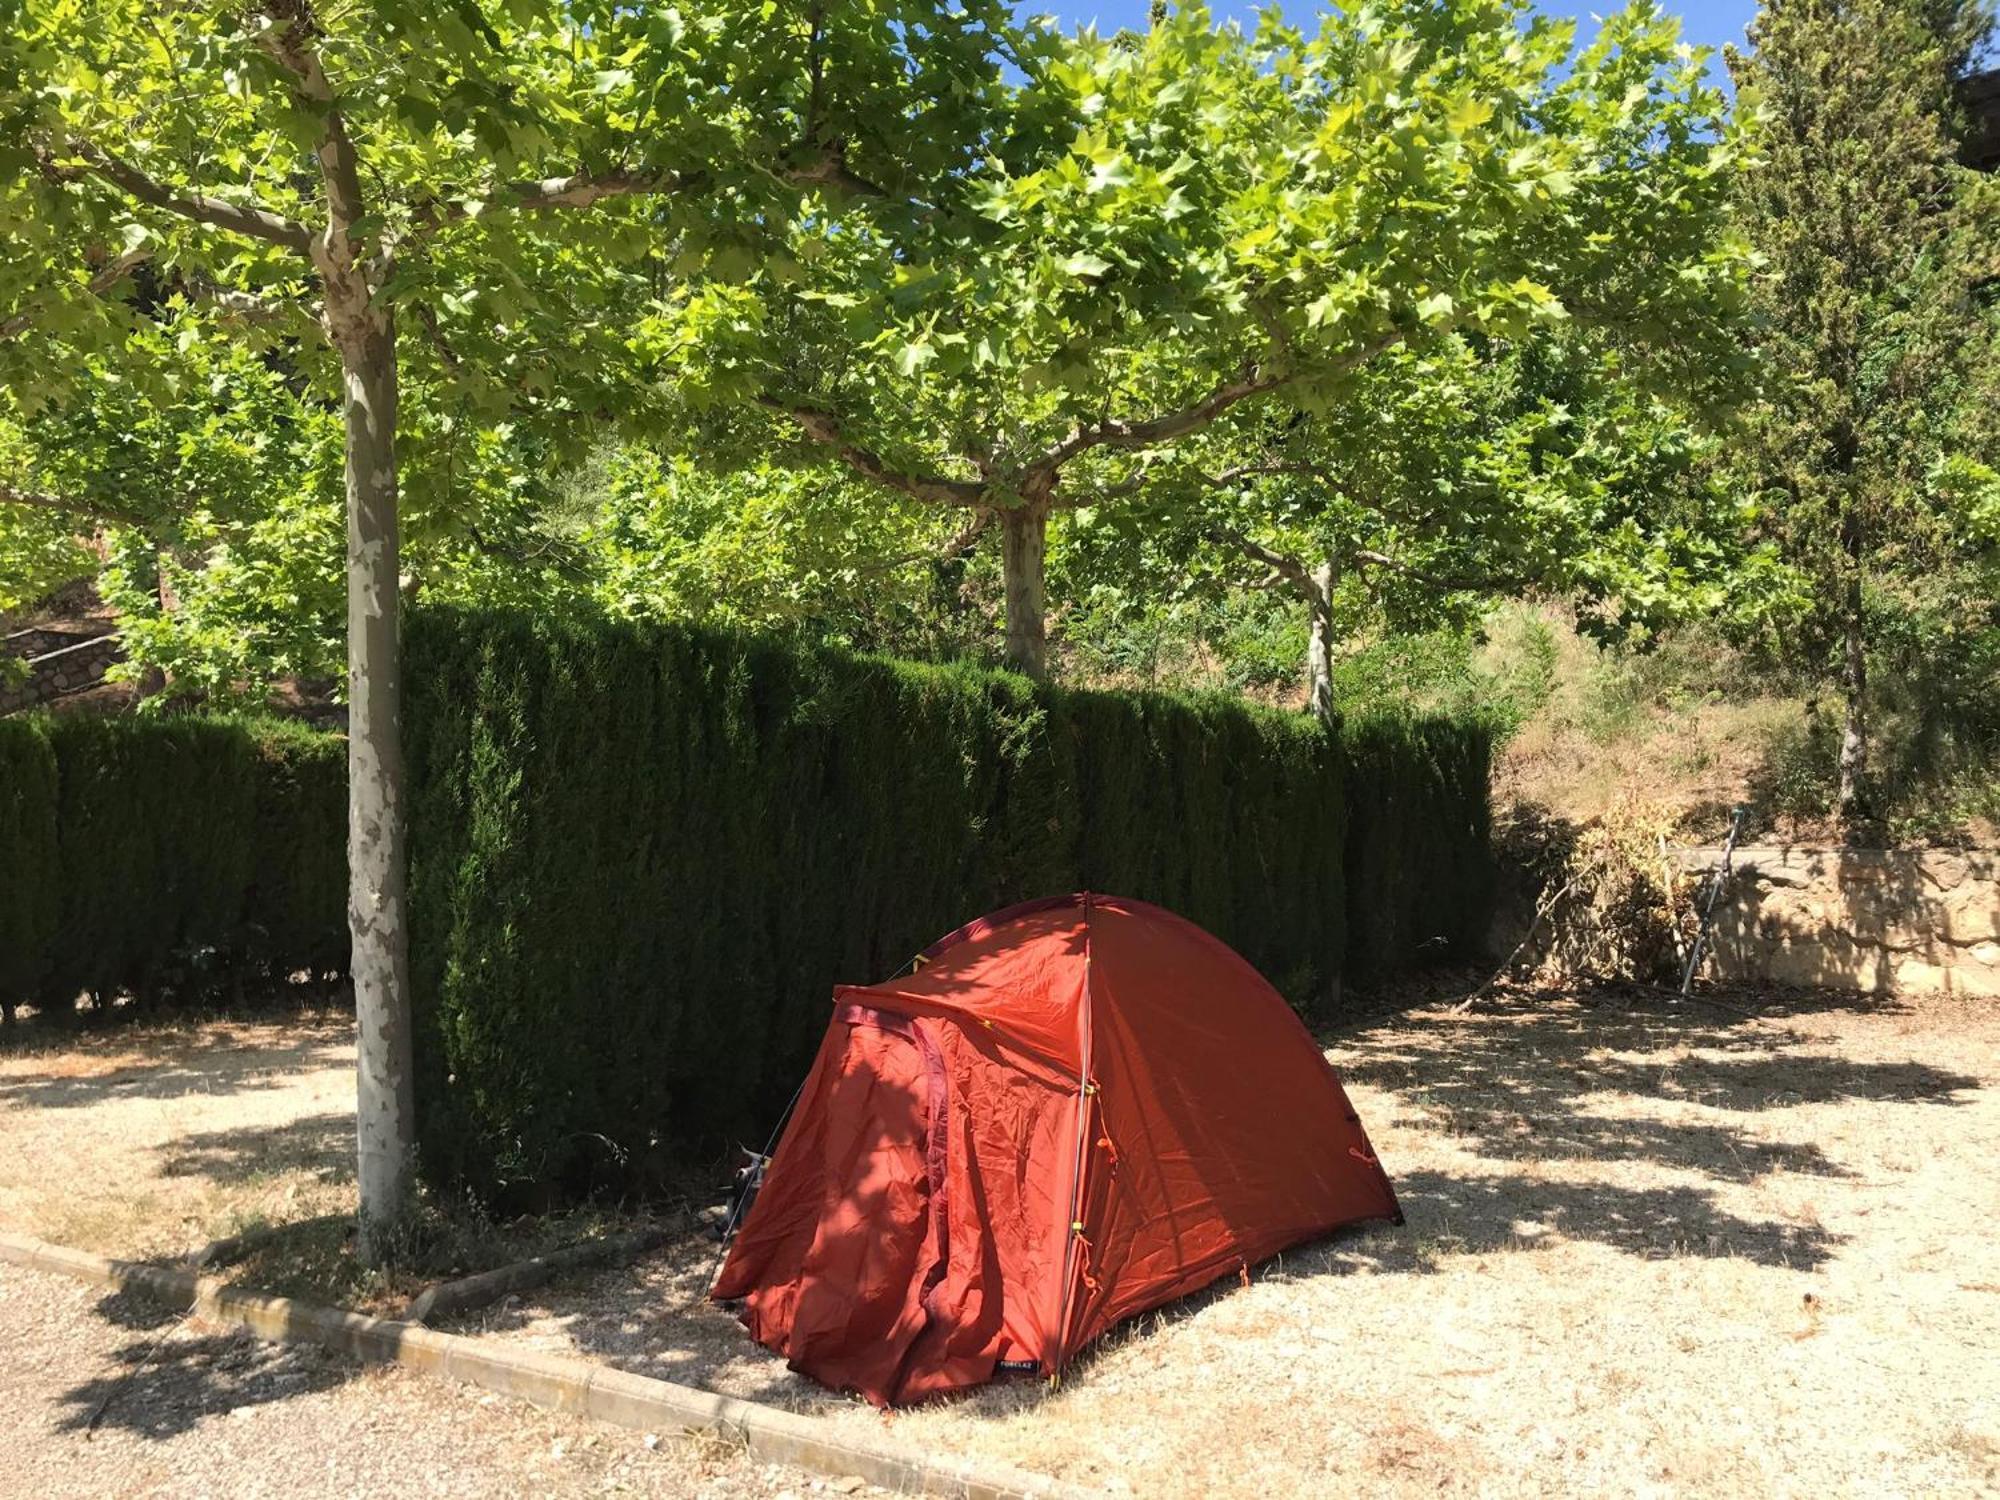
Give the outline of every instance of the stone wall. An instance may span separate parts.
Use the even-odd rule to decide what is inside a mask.
[[[1879,994],[1945,994],[2000,998],[2000,850],[1867,850],[1758,846],[1737,849],[1732,879],[1718,902],[1705,974],[1712,978],[1867,991]],[[1707,871],[1719,861],[1719,848],[1686,850],[1686,868]]]
[[[26,662],[27,678],[15,685],[10,677],[0,677],[0,714],[11,713],[77,692],[101,682],[111,666],[123,659],[122,643],[116,632],[87,635],[52,629],[31,629],[8,636],[4,644],[8,654]]]

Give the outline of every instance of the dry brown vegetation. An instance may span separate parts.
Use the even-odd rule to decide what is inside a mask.
[[[1494,771],[1494,804],[1503,817],[1517,809],[1545,809],[1577,825],[1623,818],[1639,807],[1660,821],[1669,837],[1711,838],[1726,830],[1729,808],[1753,801],[1778,740],[1804,720],[1803,700],[1756,684],[1726,649],[1686,637],[1652,658],[1604,651],[1582,636],[1560,610],[1519,608],[1496,616],[1492,637],[1474,664],[1501,682],[1537,656],[1545,663],[1545,695],[1498,750]],[[1792,819],[1779,831],[1805,839],[1826,830]]]
[[[825,1414],[858,1430],[889,1429],[924,1448],[1002,1460],[1112,1492],[1162,1496],[1363,1493],[1975,1493],[2000,1487],[2000,1180],[2000,1015],[1970,1005],[1740,997],[1674,1009],[1648,993],[1504,994],[1466,1014],[1425,1006],[1355,1025],[1330,1046],[1403,1197],[1408,1224],[1343,1234],[1119,1331],[1075,1365],[1058,1389],[1025,1380],[887,1418],[792,1375],[699,1299],[714,1247],[695,1233],[641,1266],[579,1278],[486,1313],[467,1329]],[[345,1183],[345,1141],[301,1151],[347,1078],[337,1036],[312,1040],[286,1080],[254,1031],[223,1042],[203,1030],[189,1051],[130,1035],[77,1051],[0,1057],[0,1227],[81,1235],[101,1248],[176,1248],[300,1183],[299,1197]],[[75,1172],[62,1184],[30,1160],[59,1143]],[[129,1173],[136,1206],[118,1227],[108,1184]]]
[[[1467,678],[1416,695],[1419,706],[1496,706],[1514,727],[1495,755],[1493,790],[1498,821],[1553,818],[1574,826],[1654,823],[1672,840],[1720,840],[1735,806],[1747,809],[1747,837],[1795,843],[1842,841],[1830,800],[1839,706],[1700,626],[1673,631],[1646,650],[1601,648],[1579,632],[1573,615],[1555,604],[1504,604],[1487,617],[1484,644],[1472,657]],[[1873,767],[1884,821],[1866,833],[1870,841],[1992,846],[2000,834],[1991,816],[1991,764],[1944,768],[1952,755],[1934,742],[1927,753],[1944,759],[1926,771],[1916,741],[1957,736],[1941,706],[1926,704],[1916,701],[1873,708]]]

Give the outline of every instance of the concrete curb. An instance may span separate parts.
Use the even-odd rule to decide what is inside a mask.
[[[404,1322],[426,1324],[492,1304],[506,1294],[537,1287],[565,1272],[580,1267],[629,1262],[667,1242],[667,1231],[657,1227],[626,1234],[601,1236],[488,1271],[433,1285],[413,1298],[401,1313]]]
[[[480,1340],[257,1292],[185,1269],[108,1258],[0,1232],[0,1262],[144,1295],[272,1340],[311,1342],[363,1360],[394,1363],[557,1410],[643,1431],[709,1430],[727,1432],[758,1458],[835,1476],[856,1475],[885,1489],[979,1500],[1071,1500],[1082,1493],[1051,1480],[1010,1469],[929,1459],[884,1443],[863,1442],[830,1433],[824,1420],[578,1360],[485,1344]]]

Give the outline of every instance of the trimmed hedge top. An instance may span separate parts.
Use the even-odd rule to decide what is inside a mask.
[[[1366,946],[1368,974],[1385,973],[1436,936],[1439,954],[1484,924],[1485,739],[1479,731],[1442,724],[1370,729],[1347,744],[1309,719],[1214,696],[1119,695],[1040,688],[1012,675],[905,663],[682,627],[427,609],[408,621],[406,666],[420,1137],[429,1176],[499,1196],[563,1196],[595,1185],[642,1186],[687,1142],[761,1138],[818,1044],[833,984],[880,979],[964,919],[1026,897],[1086,888],[1140,897],[1176,910],[1230,942],[1308,1014],[1328,1013],[1347,957],[1349,924],[1384,927]],[[1352,837],[1343,778],[1360,773],[1379,806]],[[1412,919],[1438,896],[1457,904],[1434,935]],[[1368,863],[1370,885],[1350,890],[1342,872],[1350,858]]]

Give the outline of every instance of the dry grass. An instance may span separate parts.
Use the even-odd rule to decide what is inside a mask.
[[[1806,755],[1803,738],[1814,720],[1808,699],[1712,630],[1692,626],[1670,634],[1651,651],[1601,650],[1578,631],[1574,617],[1559,606],[1506,604],[1487,618],[1488,639],[1473,661],[1474,702],[1509,704],[1526,716],[1494,757],[1493,796],[1502,824],[1521,816],[1585,825],[1614,820],[1635,808],[1668,826],[1669,836],[1698,841],[1721,838],[1735,806],[1748,808],[1752,836],[1795,842],[1839,841],[1843,832],[1832,817],[1832,763]],[[1887,822],[1871,836],[1986,847],[2000,837],[2000,828],[1980,812],[1993,768],[1970,765],[1959,773],[1926,772],[1910,757],[1923,715],[1880,703],[1871,712],[1873,769]],[[1837,720],[1841,706],[1836,695],[1820,697],[1816,711]],[[1446,707],[1464,708],[1467,686],[1461,682]]]
[[[365,1268],[354,1258],[354,1053],[352,1017],[296,1015],[282,1020],[132,1020],[128,1013],[91,1028],[43,1018],[0,1032],[0,1228],[127,1258],[176,1259],[218,1240],[243,1239],[225,1266],[231,1276],[268,1289],[380,1312],[394,1310],[429,1282],[544,1252],[604,1228],[609,1214],[591,1209],[498,1227],[461,1205],[427,1204],[414,1218],[393,1272]]]
[[[76,1029],[44,1023],[16,1026],[0,1041],[0,1226],[87,1249],[133,1256],[184,1255],[207,1241],[251,1229],[352,1213],[353,1050],[351,1022],[297,1018],[281,1022],[213,1021]]]
[[[888,1419],[795,1377],[699,1300],[714,1245],[692,1236],[642,1266],[578,1278],[475,1319],[474,1331],[813,1411],[933,1449],[1006,1461],[1116,1493],[1182,1495],[1665,1493],[1766,1494],[1978,1493],[2000,1487],[2000,1113],[2000,1015],[1951,1002],[1755,1001],[1760,1017],[1599,994],[1509,998],[1468,1016],[1422,1008],[1355,1026],[1330,1047],[1401,1191],[1409,1223],[1337,1236],[1115,1332],[1052,1389],[1024,1380]],[[107,1039],[72,1050],[0,1057],[0,1225],[112,1249],[179,1249],[248,1215],[327,1210],[346,1201],[346,1166],[303,1146],[349,1088],[343,1033],[230,1027]]]
[[[1675,828],[1694,837],[1710,837],[1727,828],[1729,808],[1751,801],[1753,780],[1766,765],[1772,742],[1801,714],[1796,700],[1752,696],[1739,702],[1709,703],[1678,711],[1651,705],[1633,726],[1617,734],[1612,749],[1562,720],[1533,719],[1502,747],[1495,762],[1495,805],[1551,808],[1578,824],[1606,818],[1636,804],[1659,808]],[[1824,830],[1788,820],[1786,835],[1803,838]]]
[[[1495,682],[1506,683],[1526,659],[1541,657],[1547,672],[1546,697],[1498,750],[1494,768],[1494,803],[1504,816],[1513,808],[1539,808],[1578,825],[1603,820],[1640,805],[1662,817],[1671,829],[1702,838],[1727,828],[1729,808],[1748,802],[1780,736],[1803,720],[1800,698],[1746,689],[1746,666],[1723,646],[1689,635],[1653,658],[1600,651],[1560,608],[1515,606],[1494,616],[1493,635],[1477,664]],[[1797,837],[1812,831],[1798,825],[1788,830]]]

